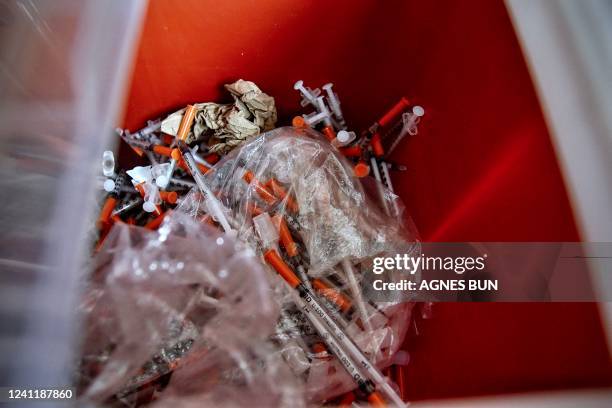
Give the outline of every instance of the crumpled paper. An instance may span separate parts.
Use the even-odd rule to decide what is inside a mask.
[[[209,148],[212,153],[225,154],[234,148],[240,145],[250,137],[259,135],[263,131],[268,131],[275,127],[277,116],[274,98],[261,91],[255,83],[241,79],[231,84],[226,84],[225,88],[234,96],[234,104],[220,104],[211,102],[194,104],[196,110],[195,121],[186,141],[188,144],[210,135]],[[161,122],[161,131],[170,135],[176,136],[185,108],[171,114]]]

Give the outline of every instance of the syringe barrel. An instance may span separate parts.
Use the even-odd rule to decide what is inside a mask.
[[[400,116],[403,111],[409,107],[409,103],[408,98],[402,97],[396,104],[379,119],[377,123],[382,127],[386,127],[393,122]]]

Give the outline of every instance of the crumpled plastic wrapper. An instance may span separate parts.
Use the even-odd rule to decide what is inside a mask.
[[[209,136],[209,148],[212,153],[224,154],[245,142],[248,138],[259,135],[263,131],[267,131],[273,129],[276,123],[277,115],[274,98],[263,92],[252,82],[241,79],[233,83],[225,85],[225,89],[229,91],[234,98],[234,104],[203,103],[193,104],[197,110],[194,123],[186,142],[191,143]],[[183,109],[171,114],[161,122],[161,131],[170,135],[176,136],[181,121],[185,110]]]
[[[319,276],[346,258],[357,260],[379,255],[407,245],[416,247],[416,231],[407,229],[401,221],[402,214],[386,215],[366,192],[358,179],[354,177],[352,168],[345,158],[316,131],[287,127],[276,129],[252,140],[220,161],[207,176],[209,184],[230,210],[240,235],[245,236],[252,228],[253,207],[260,211],[270,210],[283,216],[291,226],[298,227],[310,264],[309,273]],[[272,179],[282,188],[288,197],[284,200],[279,199],[271,205],[263,199],[260,193],[262,185],[273,194],[273,188],[268,186]],[[255,176],[249,183],[240,175],[247,170]],[[294,202],[296,212],[290,208],[290,201]],[[386,190],[389,197],[398,198]]]
[[[405,364],[408,358],[403,351],[398,353],[410,321],[413,303],[390,300],[381,304],[364,297],[362,292],[372,276],[372,259],[377,256],[394,255],[399,252],[414,253],[420,250],[416,231],[402,222],[402,212],[387,215],[366,192],[345,158],[316,131],[287,127],[275,129],[251,140],[226,156],[205,176],[209,186],[224,206],[228,220],[240,239],[256,251],[263,250],[253,226],[253,218],[266,212],[275,220],[284,220],[296,247],[281,241],[278,246],[284,259],[295,270],[303,266],[308,284],[312,286],[346,332],[368,357],[381,368],[394,364]],[[321,338],[305,317],[295,306],[283,285],[273,284],[274,297],[282,309],[273,340],[283,349],[283,355],[297,377],[302,379],[309,400],[318,401],[328,399],[355,388],[355,384],[338,360],[322,347]],[[215,223],[206,213],[206,202],[196,188],[183,200],[177,209],[203,222]],[[388,271],[379,278],[389,281],[407,277],[398,271]],[[350,282],[347,264],[351,265],[358,286],[357,290]],[[397,196],[387,190],[384,196],[399,208]],[[270,269],[270,276],[277,273]]]
[[[94,259],[94,273],[87,285],[80,309],[85,332],[78,376],[78,385],[81,402],[118,406],[136,406],[153,401],[159,406],[173,406],[197,402],[201,406],[304,406],[302,386],[285,361],[278,345],[269,341],[280,315],[277,302],[269,293],[271,275],[264,269],[253,251],[233,238],[199,222],[180,212],[172,212],[156,232],[119,223],[113,228],[102,249]]]

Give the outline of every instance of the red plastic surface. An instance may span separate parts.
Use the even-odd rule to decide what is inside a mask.
[[[579,241],[572,211],[539,104],[503,1],[318,1],[229,2],[193,0],[175,2],[152,0],[136,62],[124,125],[132,130],[142,126],[144,121],[194,102],[229,100],[220,85],[241,78],[252,80],[276,99],[281,124],[290,124],[291,117],[302,110],[292,84],[302,78],[310,87],[333,81],[348,123],[357,131],[368,127],[403,95],[427,109],[419,135],[402,142],[392,159],[409,166],[409,171],[391,176],[425,241]],[[610,360],[595,304],[442,304],[434,306],[434,318],[419,324],[421,336],[407,342],[413,358],[408,370],[408,397],[416,399],[604,385],[612,384]]]

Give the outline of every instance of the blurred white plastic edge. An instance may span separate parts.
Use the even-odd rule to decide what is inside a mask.
[[[12,187],[11,200],[3,219],[4,248],[0,250],[0,268],[5,272],[0,291],[3,316],[1,339],[3,347],[2,376],[12,386],[43,387],[61,387],[71,383],[73,359],[79,346],[74,311],[86,269],[87,235],[95,204],[95,172],[100,170],[102,151],[113,147],[112,134],[124,106],[130,71],[146,8],[146,0],[9,0],[1,4],[0,73],[0,169],[3,185]]]
[[[559,162],[570,196],[583,241],[602,242],[612,242],[612,2],[605,0],[559,0],[555,1],[539,0],[506,0],[507,6],[533,78],[548,125]],[[592,277],[595,287],[602,292],[602,298],[609,298],[612,292],[611,258],[593,258],[591,264]],[[612,303],[602,303],[600,307],[608,337],[609,350],[612,349]]]

